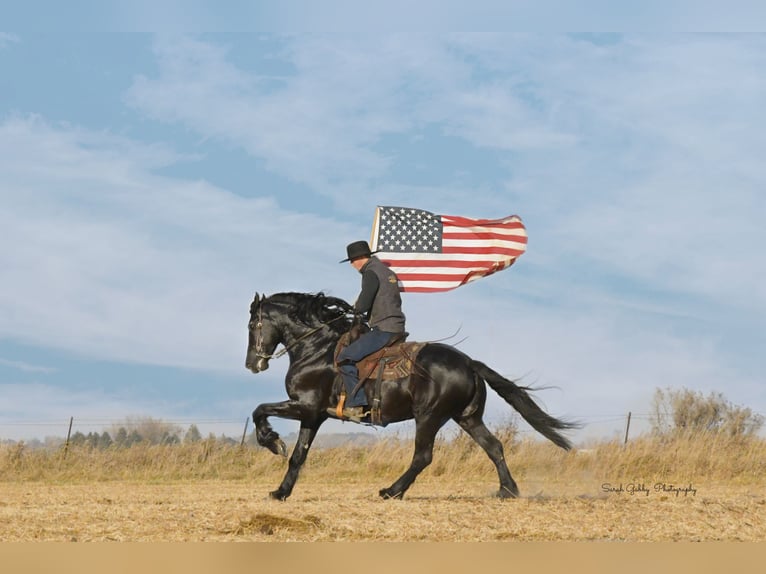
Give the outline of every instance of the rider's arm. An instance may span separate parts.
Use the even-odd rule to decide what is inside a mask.
[[[357,299],[354,308],[355,313],[367,315],[371,309],[376,295],[379,288],[379,280],[376,274],[372,270],[367,270],[363,273],[362,280],[362,286],[360,294]]]

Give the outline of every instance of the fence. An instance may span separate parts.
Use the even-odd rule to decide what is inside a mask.
[[[204,437],[210,435],[233,438],[244,444],[248,433],[253,427],[250,417],[239,419],[156,419],[149,417],[126,418],[121,420],[77,417],[73,415],[66,419],[57,421],[43,420],[0,421],[0,441],[56,439],[69,443],[74,433],[88,433],[113,431],[121,427],[130,430],[141,428],[149,424],[159,424],[169,429],[175,429],[176,434],[183,436],[193,425]],[[618,438],[627,444],[631,436],[635,436],[650,429],[653,414],[628,412],[620,415],[594,415],[578,418],[577,422],[582,423],[582,428],[577,432],[572,434],[575,439]],[[510,422],[504,423],[514,425],[518,434],[534,436],[538,434],[524,423],[516,424],[521,419],[514,412]],[[405,423],[390,426],[394,433],[406,435],[415,426]],[[344,423],[342,429],[350,433],[371,429],[350,423]],[[385,432],[377,426],[373,432]]]

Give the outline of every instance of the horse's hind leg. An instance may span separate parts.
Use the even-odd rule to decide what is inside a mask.
[[[516,498],[519,494],[518,487],[513,479],[505,461],[502,443],[487,429],[480,415],[476,414],[469,417],[457,420],[458,424],[481,446],[495,465],[497,470],[500,482],[500,488],[497,495],[502,498]]]
[[[419,473],[431,463],[435,438],[438,431],[444,423],[428,419],[421,421],[416,421],[415,450],[410,466],[404,474],[389,487],[379,491],[379,495],[385,499],[395,498],[400,499],[415,480]]]

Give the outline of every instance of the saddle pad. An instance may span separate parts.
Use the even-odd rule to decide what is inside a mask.
[[[413,360],[425,344],[420,342],[401,342],[384,348],[364,358],[356,364],[358,369],[360,382],[370,378],[377,378],[379,361],[386,359],[382,378],[385,380],[406,378],[411,373]],[[340,352],[348,343],[348,335],[343,335],[339,341],[335,353],[335,363],[337,368],[337,357]]]
[[[416,342],[406,342],[396,344],[392,346],[386,347],[375,353],[366,357],[356,364],[359,372],[359,380],[363,381],[369,378],[377,378],[378,368],[381,360],[385,360],[382,376],[383,380],[399,379],[404,378],[409,376],[412,370],[412,364],[414,359],[425,343]]]

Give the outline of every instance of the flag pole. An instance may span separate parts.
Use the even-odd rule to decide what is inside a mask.
[[[379,226],[380,206],[376,207],[374,220],[371,235],[370,247],[371,251],[377,251],[378,233]]]

